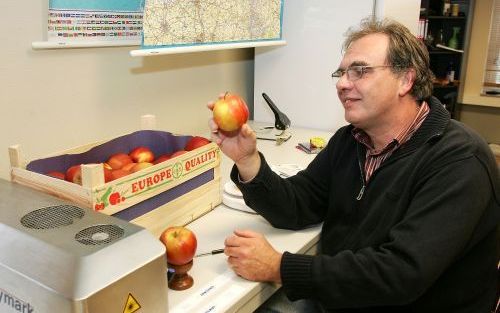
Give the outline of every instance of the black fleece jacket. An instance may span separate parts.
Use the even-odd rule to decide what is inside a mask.
[[[498,226],[500,219],[500,191],[499,172],[493,156],[486,143],[473,131],[457,121],[451,119],[437,99],[431,98],[429,115],[411,139],[395,151],[373,174],[369,182],[365,184],[363,170],[365,148],[353,138],[351,125],[339,129],[305,170],[288,179],[282,179],[272,171],[261,154],[262,165],[257,176],[249,183],[239,183],[236,166],[230,176],[241,190],[247,204],[268,220],[276,228],[299,229],[323,222],[320,243],[320,253],[314,256],[284,253],[281,264],[281,275],[284,291],[291,300],[304,298],[315,299],[327,310],[333,312],[460,312],[487,313],[493,305],[497,286],[496,266],[498,261]]]

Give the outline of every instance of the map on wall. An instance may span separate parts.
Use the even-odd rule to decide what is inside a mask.
[[[143,27],[143,48],[174,47],[179,46],[227,43],[251,41],[281,40],[281,33],[283,0],[145,0]]]
[[[47,41],[68,42],[112,42],[119,44],[123,42],[140,45],[142,36],[143,4],[144,0],[49,0],[48,25]]]

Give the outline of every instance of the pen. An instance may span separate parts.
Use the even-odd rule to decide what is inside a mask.
[[[219,254],[224,252],[224,248],[220,249],[213,250],[209,252],[199,254],[195,255],[195,257],[199,257],[203,256]]]

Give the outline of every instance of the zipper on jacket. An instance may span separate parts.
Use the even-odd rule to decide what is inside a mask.
[[[364,175],[363,168],[361,164],[361,160],[359,154],[359,142],[356,147],[357,147],[358,167],[359,165],[360,172],[360,176],[362,184],[362,186],[356,198],[358,201],[362,199],[366,186]]]
[[[361,188],[357,197],[356,196],[356,200],[358,200],[358,201],[362,199],[364,193],[365,187],[364,183],[362,187],[363,188]]]

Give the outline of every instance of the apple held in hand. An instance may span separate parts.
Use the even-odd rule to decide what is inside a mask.
[[[193,258],[195,254],[197,247],[197,240],[195,234],[189,229],[185,227],[181,226],[172,226],[163,231],[160,237],[161,242],[165,245],[167,254],[167,262],[174,265],[181,265],[189,263]]]
[[[155,158],[154,153],[148,148],[143,146],[139,146],[130,151],[129,155],[133,161],[133,162],[137,163],[148,162],[152,162]]]
[[[184,148],[184,150],[189,151],[191,151],[195,149],[205,145],[211,142],[211,141],[206,138],[199,136],[193,136],[186,144]]]
[[[239,96],[234,94],[226,93],[222,99],[219,99],[215,102],[213,110],[213,117],[215,122],[222,131],[231,132],[239,129],[248,119],[249,113],[248,108],[244,100]]]

